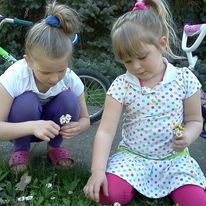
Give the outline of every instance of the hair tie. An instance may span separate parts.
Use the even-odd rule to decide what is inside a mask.
[[[50,26],[59,28],[60,26],[60,22],[58,18],[54,16],[50,15],[48,16],[47,16],[45,20],[46,20],[46,24],[50,25]]]
[[[148,10],[148,8],[143,1],[140,1],[136,2],[132,10],[134,11],[137,10]]]

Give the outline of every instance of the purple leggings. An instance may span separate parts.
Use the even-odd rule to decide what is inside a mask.
[[[28,91],[15,98],[11,107],[8,119],[9,122],[21,122],[37,120],[53,120],[56,124],[60,125],[59,119],[62,115],[69,114],[72,116],[71,121],[78,121],[80,114],[80,104],[78,99],[76,95],[72,92],[68,91],[64,91],[54,97],[51,101],[46,104],[42,106],[37,95],[34,92]],[[30,143],[33,142],[43,141],[32,135],[30,136],[25,136],[11,141],[14,146],[14,151],[28,151],[30,148]],[[59,147],[64,139],[59,135],[58,135],[48,143],[52,147]]]
[[[118,201],[121,205],[125,205],[131,201],[136,193],[136,191],[131,185],[121,178],[115,175],[110,173],[106,173],[108,184],[108,189],[109,195],[108,197],[103,194],[103,190],[101,188],[100,193],[100,202],[103,204],[113,204]],[[175,204],[177,203],[181,206],[206,206],[206,194],[203,188],[199,187],[199,186],[188,184],[190,185],[185,185],[173,191],[169,196]]]

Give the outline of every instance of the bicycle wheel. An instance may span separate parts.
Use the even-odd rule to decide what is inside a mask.
[[[85,87],[85,97],[87,105],[91,123],[100,120],[103,112],[106,93],[110,85],[110,83],[108,79],[100,73],[99,72],[87,69],[78,69],[74,72],[79,76]]]

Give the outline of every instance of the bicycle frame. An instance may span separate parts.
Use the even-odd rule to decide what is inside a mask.
[[[194,70],[195,65],[198,59],[198,57],[197,56],[193,56],[192,53],[193,52],[198,48],[204,38],[206,34],[206,24],[197,24],[195,25],[185,25],[183,32],[182,41],[182,50],[186,53],[189,65],[189,68],[192,70]],[[192,45],[193,46],[187,47],[187,43],[188,37],[195,36],[193,35],[198,35],[197,39],[195,41]]]
[[[3,59],[11,64],[15,63],[17,61],[14,57],[1,47],[0,48],[0,55]]]
[[[182,50],[186,53],[189,65],[189,69],[190,69],[193,71],[195,71],[195,66],[197,62],[198,58],[198,56],[193,56],[192,52],[193,52],[199,47],[203,40],[206,34],[206,24],[198,24],[194,25],[185,25],[183,32],[182,41]],[[200,135],[202,137],[206,139],[206,94],[203,90],[201,99],[202,101],[201,105],[202,109],[202,115],[204,119],[203,124],[203,129]],[[188,37],[191,37],[196,35],[198,35],[198,36],[193,44],[189,47],[187,47],[187,43]]]
[[[33,23],[29,21],[23,20],[16,18],[6,18],[1,15],[0,16],[0,28],[3,24],[7,23],[19,25],[25,26],[29,27],[33,25]],[[16,62],[17,61],[15,57],[10,54],[5,50],[1,47],[0,48],[0,57],[10,64],[12,64]]]

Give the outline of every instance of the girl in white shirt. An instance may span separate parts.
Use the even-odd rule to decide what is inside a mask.
[[[61,147],[62,139],[70,139],[78,135],[89,127],[89,117],[84,96],[84,87],[78,76],[72,71],[68,67],[72,54],[72,47],[71,36],[77,31],[78,23],[78,19],[75,11],[65,5],[60,5],[56,3],[52,3],[47,5],[46,12],[46,17],[41,22],[34,25],[27,34],[25,46],[26,51],[23,59],[17,62],[9,68],[0,76],[0,136],[2,140],[11,140],[14,147],[14,152],[11,156],[9,163],[12,169],[17,172],[27,169],[29,162],[29,155],[30,143],[36,141],[48,141],[47,156],[54,166],[67,169],[71,167],[73,162],[68,149]],[[66,117],[71,117],[71,121],[67,120],[65,124],[60,125],[60,118]]]

